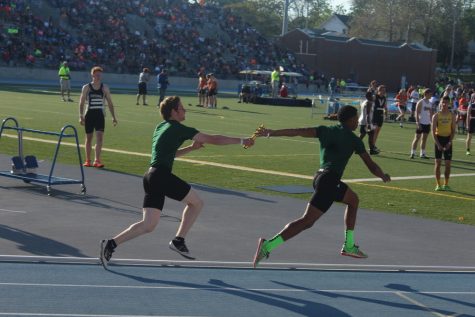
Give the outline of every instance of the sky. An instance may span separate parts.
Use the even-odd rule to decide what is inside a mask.
[[[332,6],[335,7],[338,5],[343,5],[347,11],[348,10],[349,10],[351,6],[351,0],[331,0],[329,1]]]

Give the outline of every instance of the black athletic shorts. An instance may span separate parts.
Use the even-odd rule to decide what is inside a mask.
[[[469,133],[471,134],[475,133],[475,119],[471,119],[469,123],[468,132]]]
[[[167,167],[157,166],[159,167],[150,167],[143,177],[143,185],[145,193],[143,201],[143,208],[154,208],[162,210],[164,205],[165,197],[168,197],[181,202],[191,190],[191,186],[187,183],[173,174],[171,172]]]
[[[343,199],[348,187],[346,184],[341,181],[339,176],[333,172],[326,170],[321,170],[323,171],[318,171],[313,181],[314,192],[311,198],[309,203],[313,206],[317,208],[324,213],[330,208],[334,201],[341,202]]]
[[[419,124],[420,128],[416,128],[416,134],[426,134],[430,133],[431,127],[431,125],[429,124],[425,125],[427,124]]]
[[[141,95],[146,95],[147,93],[147,84],[144,82],[140,82],[138,85],[138,94]]]
[[[444,160],[449,161],[451,161],[452,157],[452,146],[448,149],[444,151],[439,150],[437,146],[435,144],[435,159],[442,159],[442,155],[444,158]],[[440,144],[444,147],[450,141],[450,137],[438,136],[436,136]]]
[[[91,109],[93,110],[88,110],[85,116],[85,130],[86,134],[93,133],[95,129],[95,131],[104,131],[105,125],[105,121],[104,114],[102,109]]]
[[[375,126],[382,127],[383,125],[384,119],[383,114],[378,114],[374,113],[373,116],[372,122]]]

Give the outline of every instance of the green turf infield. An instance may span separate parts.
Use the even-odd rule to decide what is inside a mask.
[[[455,139],[451,182],[452,192],[434,192],[435,182],[433,176],[434,160],[409,159],[409,151],[415,129],[413,124],[407,124],[401,129],[397,123],[385,123],[377,144],[383,153],[373,157],[380,166],[393,177],[408,177],[385,184],[380,181],[354,181],[350,185],[360,198],[360,207],[383,211],[475,225],[475,156],[465,156],[464,135],[457,135]],[[190,153],[175,163],[174,172],[190,182],[230,189],[261,192],[274,195],[286,195],[281,193],[260,189],[261,186],[285,185],[311,186],[310,178],[318,168],[319,156],[318,152],[319,146],[318,139],[282,138],[258,138],[254,147],[246,150],[237,145],[223,146],[206,145],[204,149]],[[195,106],[198,98],[187,94],[180,94],[187,113],[186,125],[192,126],[205,133],[245,137],[251,135],[261,123],[272,129],[335,124],[337,122],[323,120],[324,109],[320,109],[320,113],[312,118],[310,108],[273,106],[237,103],[237,99],[234,95],[218,96],[218,109],[206,109]],[[135,92],[115,90],[111,89],[119,125],[112,128],[111,117],[107,112],[103,159],[106,169],[140,175],[146,170],[151,150],[151,136],[156,125],[161,119],[156,103],[159,98],[155,95],[148,95],[149,106],[135,106]],[[78,122],[78,106],[79,92],[75,91],[72,96],[74,102],[63,102],[54,87],[0,86],[1,101],[0,118],[15,117],[22,127],[59,132],[64,125],[71,124],[78,128],[81,145],[85,139],[83,129]],[[38,159],[52,160],[55,145],[47,143],[25,139],[25,153],[36,155]],[[345,181],[373,177],[358,156],[353,156],[344,175]],[[2,137],[0,141],[0,153],[11,155],[16,152],[16,138]],[[77,162],[74,150],[66,146],[61,149],[59,160],[63,163],[72,164]],[[54,137],[24,132],[24,136],[55,141]],[[427,153],[433,157],[433,141],[429,135]],[[293,197],[308,199],[309,194],[288,194]],[[472,174],[472,176],[456,176],[463,174]],[[428,176],[428,178],[414,178],[418,176]],[[278,175],[285,172],[293,175]],[[226,164],[222,168],[215,164]],[[7,135],[15,134],[10,130]],[[9,169],[8,165],[0,170]]]

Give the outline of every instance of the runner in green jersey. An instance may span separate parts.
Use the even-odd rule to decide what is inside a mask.
[[[159,221],[161,211],[164,205],[165,197],[180,201],[186,205],[184,209],[180,225],[175,237],[169,244],[170,248],[186,258],[194,259],[185,244],[185,237],[203,208],[203,202],[196,191],[186,182],[176,176],[172,172],[174,158],[202,148],[205,143],[217,145],[240,144],[247,147],[252,146],[255,141],[251,138],[239,138],[220,135],[211,135],[200,132],[194,128],[188,127],[182,124],[185,119],[186,111],[177,95],[165,98],[160,104],[160,111],[164,120],[155,129],[152,140],[152,156],[150,166],[143,178],[143,183],[145,194],[143,202],[143,219],[135,223],[111,239],[101,241],[100,261],[106,267],[116,247],[127,241],[154,230]],[[180,147],[187,140],[193,140],[192,144],[184,147]]]
[[[357,109],[351,106],[343,106],[338,113],[339,126],[322,126],[306,128],[274,130],[262,128],[257,132],[257,136],[295,136],[319,138],[320,142],[320,167],[313,181],[314,192],[302,217],[286,225],[281,232],[269,240],[260,238],[253,262],[255,268],[261,260],[269,257],[271,251],[284,242],[312,226],[330,207],[334,201],[342,202],[347,205],[345,213],[345,241],[340,254],[363,259],[367,257],[354,242],[353,232],[355,225],[358,205],[359,201],[358,197],[341,179],[346,166],[353,153],[358,154],[371,172],[386,182],[390,181],[390,176],[384,173],[379,166],[375,163],[367,152],[361,139],[352,132],[358,127]]]

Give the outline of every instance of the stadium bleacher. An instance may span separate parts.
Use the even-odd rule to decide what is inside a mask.
[[[213,72],[220,78],[237,78],[240,70],[250,68],[272,70],[275,64],[283,65],[289,71],[297,71],[294,55],[280,49],[235,15],[229,10],[209,5],[202,6],[183,0],[126,0],[122,1],[102,0],[39,0],[35,1],[15,0],[6,1],[0,0],[0,38],[1,66],[24,66],[56,69],[62,60],[68,60],[72,70],[86,70],[95,65],[102,65],[108,72],[123,73],[137,73],[144,65],[154,70],[164,66],[173,74],[179,76],[196,76],[197,70],[202,68],[209,72]]]

